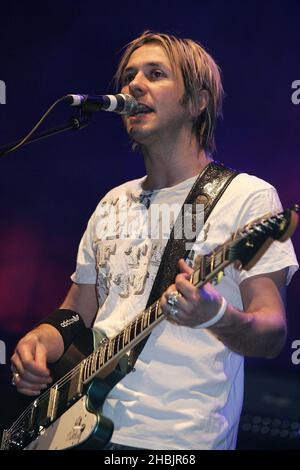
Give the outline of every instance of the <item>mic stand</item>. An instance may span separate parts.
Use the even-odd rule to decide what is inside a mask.
[[[39,133],[35,133],[24,142],[20,148],[30,143],[35,142],[59,133],[70,130],[79,130],[88,125],[91,118],[91,113],[83,113],[77,117],[71,117],[69,123],[61,125]],[[0,157],[4,156],[14,147],[22,140],[20,140],[0,147]]]

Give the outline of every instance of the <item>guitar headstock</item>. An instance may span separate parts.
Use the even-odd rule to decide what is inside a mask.
[[[239,269],[249,270],[265,252],[273,241],[276,240],[283,242],[292,236],[298,224],[298,215],[297,213],[299,209],[298,205],[294,205],[293,207],[277,214],[272,215],[268,217],[264,217],[259,220],[252,223],[243,228],[238,234],[235,240],[230,244],[229,253],[229,259],[232,261],[238,260],[240,263]]]

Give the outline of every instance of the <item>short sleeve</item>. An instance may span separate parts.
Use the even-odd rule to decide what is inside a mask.
[[[89,221],[85,232],[80,242],[77,257],[76,267],[76,271],[71,275],[71,279],[74,283],[81,284],[95,284],[97,279],[96,262],[96,257],[93,245],[93,242],[95,230],[94,224],[95,216],[95,212],[91,217]]]
[[[291,240],[290,239],[282,243],[278,241],[273,242],[268,249],[255,265],[249,271],[243,270],[240,271],[233,269],[235,279],[239,284],[245,279],[253,276],[277,271],[288,267],[287,284],[291,281],[293,275],[299,267]],[[282,206],[279,198],[277,192],[274,187],[270,186],[254,193],[246,200],[241,209],[237,222],[237,229],[243,227],[252,221],[258,218],[271,213],[273,214],[282,211]]]

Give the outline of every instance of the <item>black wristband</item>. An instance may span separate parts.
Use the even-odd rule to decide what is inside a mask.
[[[56,328],[62,336],[64,343],[64,352],[70,346],[74,339],[78,334],[86,328],[83,320],[80,315],[76,312],[68,309],[57,309],[45,318],[40,321],[36,326],[44,324],[49,324]]]

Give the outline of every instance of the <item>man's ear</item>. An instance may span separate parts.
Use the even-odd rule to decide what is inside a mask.
[[[209,94],[207,90],[203,89],[202,89],[199,94],[199,103],[197,107],[192,104],[190,100],[189,103],[189,107],[191,115],[193,118],[197,118],[208,106],[209,102]]]

